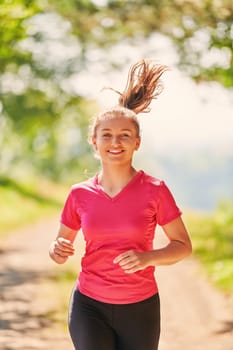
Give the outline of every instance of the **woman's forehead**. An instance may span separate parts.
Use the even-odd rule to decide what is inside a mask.
[[[109,129],[113,129],[130,130],[134,130],[135,128],[134,122],[130,119],[132,118],[123,117],[115,116],[117,117],[108,118],[104,120],[101,121],[99,125],[99,129],[104,130]]]

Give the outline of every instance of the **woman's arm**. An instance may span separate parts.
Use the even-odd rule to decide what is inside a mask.
[[[192,246],[190,238],[182,219],[180,217],[169,223],[161,227],[170,241],[166,247],[158,249],[154,251],[154,257],[152,256],[155,260],[155,265],[167,265],[175,263],[183,259],[188,256],[192,253]]]
[[[149,266],[157,265],[167,265],[175,263],[181,260],[190,255],[192,251],[192,247],[190,239],[187,231],[182,219],[179,217],[173,221],[163,226],[163,230],[170,241],[167,246],[162,248],[150,251],[144,252],[137,252],[132,250],[123,253],[114,259],[114,263],[118,263],[124,269],[126,273],[133,273],[139,270],[141,270]]]
[[[51,243],[49,251],[49,254],[52,260],[59,264],[63,264],[67,261],[68,257],[73,255],[75,251],[73,245],[73,243],[77,234],[77,231],[73,230],[66,226],[62,224],[61,223],[56,239]]]

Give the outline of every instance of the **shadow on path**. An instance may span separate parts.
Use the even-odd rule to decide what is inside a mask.
[[[0,275],[0,350],[22,350],[49,349],[56,345],[57,350],[72,349],[65,337],[65,332],[53,334],[54,327],[53,322],[47,315],[46,307],[44,307],[43,302],[38,303],[38,295],[40,292],[40,283],[52,274],[52,264],[50,265],[48,254],[48,249],[52,234],[45,236],[46,228],[52,233],[55,231],[56,227],[50,218],[50,222],[46,222],[40,223],[22,231],[22,234],[13,235],[4,245],[1,250],[0,257],[0,264],[1,268]]]

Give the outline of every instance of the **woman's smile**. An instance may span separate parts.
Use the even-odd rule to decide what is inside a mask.
[[[107,152],[111,154],[118,155],[124,152],[124,150],[108,150]]]

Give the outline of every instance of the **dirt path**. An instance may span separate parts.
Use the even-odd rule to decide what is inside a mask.
[[[48,257],[47,251],[50,242],[56,233],[58,225],[56,221],[50,219],[22,230],[8,239],[4,244],[0,251],[0,349],[5,350],[25,350],[46,349],[67,350],[73,349],[67,332],[57,327],[48,320],[45,316],[48,299],[44,305],[43,300],[38,302],[38,292],[43,278],[49,275],[54,268],[54,264]],[[172,266],[158,268],[156,274],[160,288],[162,315],[162,331],[160,345],[160,350],[233,350],[233,307],[224,297],[210,286],[200,274],[198,265],[192,258]],[[158,239],[161,243],[163,238]]]

